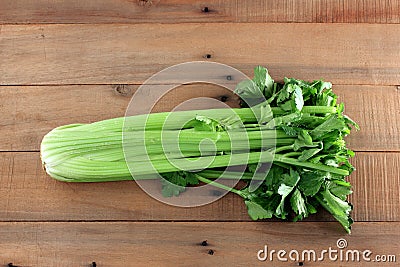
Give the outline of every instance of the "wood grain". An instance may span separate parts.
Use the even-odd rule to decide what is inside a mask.
[[[358,261],[345,261],[348,250],[371,251],[370,259],[375,259],[375,255],[397,255],[400,247],[397,241],[400,237],[398,230],[400,223],[355,223],[352,235],[347,235],[333,223],[254,223],[226,222],[222,223],[202,222],[173,222],[169,223],[151,222],[127,222],[105,223],[100,222],[82,223],[31,223],[0,223],[0,262],[6,264],[10,262],[19,266],[89,266],[93,261],[99,266],[263,266],[271,264],[271,260],[261,261],[257,259],[257,252],[267,246],[269,251],[282,249],[287,251],[296,250],[302,255],[303,250],[314,250],[319,258],[322,249],[338,249],[336,243],[339,238],[344,238],[348,245],[343,251],[343,260],[331,261],[326,253],[323,261],[308,261],[305,253],[305,266],[354,266],[365,266],[370,263],[362,260]],[[299,262],[290,260],[287,253],[288,262],[279,261],[275,253],[272,262],[274,266],[297,266]],[[374,261],[373,266],[394,266],[395,262],[378,263]],[[201,242],[207,240],[208,246],[201,246]]]
[[[209,22],[307,22],[330,23],[340,22],[373,23],[400,23],[400,1],[396,0],[340,0],[311,1],[305,0],[292,1],[288,0],[279,1],[269,0],[235,1],[225,0],[193,1],[171,0],[164,1],[156,0],[96,0],[80,1],[76,0],[62,1],[39,0],[35,1],[23,0],[3,0],[0,4],[0,23],[7,24],[28,23],[166,23]]]
[[[252,75],[254,66],[259,64],[267,66],[273,76],[278,80],[288,76],[309,80],[323,78],[337,84],[365,84],[398,85],[400,78],[400,41],[400,25],[358,24],[303,24],[221,23],[211,24],[194,23],[190,24],[78,25],[2,25],[0,39],[0,85],[72,84],[139,84],[158,71],[177,63],[200,60],[209,60],[227,64],[237,68],[248,75]],[[167,82],[176,82],[176,77],[171,77]],[[209,55],[210,59],[204,59],[205,55]]]
[[[193,208],[182,208],[169,206],[153,199],[141,190],[135,182],[83,183],[63,183],[52,179],[43,171],[38,153],[20,153],[0,153],[0,221],[28,221],[81,220],[85,221],[96,220],[169,220],[245,221],[249,220],[246,209],[241,198],[233,194],[228,194],[218,201],[205,206]],[[400,176],[398,170],[400,166],[400,153],[360,153],[352,160],[357,169],[349,178],[353,186],[353,194],[351,200],[355,208],[352,216],[358,221],[400,221]],[[313,220],[332,220],[331,215],[323,214],[310,218]]]
[[[123,116],[132,96],[137,90],[137,85],[74,85],[70,86],[6,86],[0,87],[0,111],[2,115],[0,121],[0,151],[38,151],[43,136],[53,128],[66,124],[75,123],[87,123],[110,118]],[[339,100],[344,102],[346,106],[346,114],[359,123],[361,130],[357,132],[353,131],[347,140],[351,148],[357,151],[400,151],[400,91],[395,86],[362,86],[339,85],[334,87],[334,91],[339,95]],[[204,97],[221,100],[223,98],[230,107],[238,106],[237,98],[229,90],[215,85],[205,84],[194,84],[177,87],[158,101],[153,110],[154,112],[169,111],[179,104],[190,99]],[[217,107],[214,102],[199,100],[195,103],[190,101],[190,109]],[[139,96],[145,100],[160,89],[155,84],[150,90],[142,91]],[[135,106],[136,113],[144,113],[147,101],[143,101],[141,106]]]
[[[400,205],[400,191],[398,193],[400,181],[400,153],[357,153],[357,157],[351,161],[356,168],[354,175],[350,176],[349,180],[353,185],[353,189],[354,193],[350,196],[350,201],[356,206],[355,211],[356,220],[363,221],[373,217],[373,221],[399,221]]]
[[[335,93],[337,93],[340,101],[345,103],[345,113],[358,123],[360,127],[360,131],[354,131],[347,137],[348,145],[353,149],[357,151],[400,151],[400,90],[398,86],[343,86],[339,85],[333,87]]]

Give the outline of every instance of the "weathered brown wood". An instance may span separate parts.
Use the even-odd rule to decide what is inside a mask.
[[[23,221],[82,220],[86,221],[95,220],[201,220],[218,221],[249,220],[246,209],[241,199],[235,195],[229,194],[218,201],[205,206],[194,208],[182,208],[169,206],[153,199],[140,189],[135,182],[85,183],[63,183],[52,179],[43,171],[38,153],[0,153],[0,221]],[[349,178],[353,185],[354,192],[351,198],[355,208],[353,214],[354,218],[358,221],[400,221],[400,194],[399,190],[400,178],[398,170],[400,166],[400,153],[365,153],[359,152],[354,159],[353,163],[357,169]],[[322,213],[322,216],[313,216],[311,220],[331,220],[331,216]]]
[[[349,181],[354,185],[353,188],[354,193],[350,196],[350,200],[355,206],[355,219],[361,221],[369,221],[369,218],[375,218],[371,221],[399,221],[400,205],[400,194],[399,190],[400,178],[400,153],[357,153],[357,156],[352,161],[356,168],[355,173],[349,177]]]
[[[369,23],[400,23],[400,2],[396,0],[381,1],[377,0],[332,0],[320,1],[316,0],[310,1],[304,0],[292,1],[288,0],[280,1],[268,0],[234,1],[227,0],[193,1],[171,0],[166,1],[154,0],[128,0],[118,1],[114,0],[88,1],[82,1],[74,0],[57,2],[46,0],[31,1],[27,0],[3,0],[0,4],[0,23],[8,24],[17,23],[142,23],[146,22],[165,23],[210,22],[316,22],[323,23],[346,22]]]
[[[267,244],[269,249],[302,250],[336,248],[338,237],[348,240],[348,249],[371,250],[373,254],[396,255],[399,262],[400,185],[400,107],[400,0],[282,0],[231,1],[227,0],[193,1],[171,0],[101,0],[97,1],[1,0],[0,5],[0,267],[12,262],[16,266],[90,266],[93,261],[98,266],[298,266],[298,262],[281,262],[275,257],[273,263],[257,261],[257,252]],[[42,137],[49,130],[60,125],[79,122],[85,123],[124,115],[129,99],[141,83],[158,71],[175,64],[195,60],[214,61],[229,64],[251,76],[253,67],[259,64],[267,66],[275,79],[280,80],[286,75],[307,80],[322,78],[335,83],[335,91],[346,105],[346,113],[360,124],[361,130],[346,138],[350,147],[359,152],[352,161],[357,169],[349,178],[354,187],[350,200],[354,205],[353,216],[356,220],[352,235],[346,235],[338,223],[326,212],[321,212],[304,222],[250,222],[243,201],[231,193],[219,201],[198,208],[179,208],[163,204],[145,194],[134,182],[68,184],[53,180],[43,172],[38,152],[14,152],[19,151],[37,151]],[[188,85],[175,90],[158,102],[153,112],[171,110],[176,104],[197,96],[206,96],[219,100],[226,95],[228,106],[237,106],[237,98],[225,90],[214,86]],[[326,257],[323,262],[304,261],[304,266],[394,266],[395,262],[377,263],[329,261]],[[210,104],[203,101],[192,108],[208,108]],[[147,100],[155,91],[148,90],[142,97]],[[148,103],[136,107],[139,114]],[[209,246],[199,245],[206,239]],[[177,82],[173,76],[167,83]]]
[[[181,208],[169,206],[153,199],[140,189],[135,182],[97,183],[91,184],[85,183],[81,184],[63,183],[53,180],[43,172],[38,153],[0,153],[0,185],[0,220],[113,220],[235,220],[246,219],[245,210],[240,199],[231,195],[225,196],[224,202],[215,202],[209,205],[197,208]]]
[[[298,266],[300,261],[306,266],[365,266],[371,264],[375,266],[396,266],[394,260],[398,260],[399,243],[397,241],[400,237],[398,230],[400,223],[355,223],[352,235],[346,235],[335,223],[296,223],[208,222],[126,222],[104,223],[99,222],[83,223],[33,223],[0,223],[0,261],[4,264],[12,263],[19,266],[89,266],[94,262],[99,266],[263,266],[273,264],[273,266]],[[272,260],[258,261],[257,254],[259,250],[263,250],[266,245],[269,251],[285,250],[287,254],[279,256],[286,257],[288,261],[280,261],[276,253],[272,255]],[[370,250],[369,260],[374,260],[377,255],[395,255],[390,261],[382,263],[365,261],[362,256],[365,250]],[[328,252],[319,261],[321,250],[335,250],[330,257],[338,256],[337,260],[330,260]],[[305,253],[302,261],[303,250],[314,250],[316,255],[315,261]],[[289,255],[290,250],[297,250],[299,254],[299,261],[295,261],[295,253],[290,260]],[[340,250],[337,244],[340,238],[348,246]],[[348,253],[351,249],[356,254],[360,253],[360,260]],[[202,241],[207,241],[207,246],[201,246]],[[342,260],[340,260],[340,251],[342,251]]]
[[[336,84],[375,84],[398,85],[400,78],[400,41],[400,25],[356,24],[300,24],[224,23],[208,24],[194,23],[190,24],[79,25],[2,25],[0,39],[0,85],[68,84],[135,84],[142,82],[155,73],[174,64],[196,60],[209,60],[229,64],[252,76],[254,65],[261,64],[267,66],[274,77],[281,80],[285,75],[309,80],[319,78],[324,78]],[[176,77],[171,77],[170,83],[176,81]],[[205,55],[209,55],[210,59],[204,59]]]
[[[38,151],[43,134],[58,126],[71,123],[87,123],[110,118],[124,116],[126,107],[138,86],[134,85],[87,85],[85,86],[10,86],[0,87],[0,111],[1,115],[0,124],[0,151]],[[400,151],[400,137],[399,133],[400,111],[400,93],[396,86],[343,86],[334,86],[334,90],[339,96],[339,100],[344,102],[346,106],[346,113],[360,124],[361,130],[357,132],[353,131],[347,139],[351,148],[357,151]],[[153,109],[154,112],[169,111],[179,104],[191,98],[208,97],[215,99],[227,98],[225,103],[233,107],[237,105],[237,98],[229,90],[215,85],[201,84],[194,84],[181,86],[164,96]],[[144,113],[148,96],[158,90],[158,86],[152,86],[150,90],[141,96],[144,99],[141,106],[134,106],[138,113]],[[190,108],[194,109],[214,107],[210,102],[202,101],[196,104],[190,102]]]
[[[333,87],[334,91],[338,94],[340,101],[345,103],[345,113],[358,123],[360,127],[359,131],[354,131],[346,139],[350,148],[359,151],[400,151],[400,91],[398,86],[361,86],[357,85],[351,86],[338,85]]]

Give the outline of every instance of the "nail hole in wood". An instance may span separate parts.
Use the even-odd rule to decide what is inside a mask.
[[[205,57],[203,58],[209,59],[213,56],[211,54],[207,54],[203,56]]]
[[[8,263],[7,267],[19,267],[15,265],[12,264],[14,263]]]
[[[209,12],[209,8],[208,7],[204,7],[203,9],[202,7],[202,12],[207,13]]]
[[[225,78],[228,80],[232,80],[232,76],[230,75],[229,75]]]
[[[153,5],[153,1],[151,0],[139,0],[138,2],[139,6],[149,7]]]
[[[116,93],[117,93],[123,96],[129,96],[131,94],[131,90],[129,86],[128,85],[120,84],[119,85],[115,85],[114,89]]]
[[[97,267],[97,266],[96,262],[92,262],[91,267]]]
[[[208,249],[208,254],[210,255],[214,255],[214,250],[210,249],[209,251]]]
[[[207,240],[205,240],[201,242],[201,246],[208,246],[208,244]]]
[[[304,266],[304,263],[302,262],[298,262],[298,266]]]

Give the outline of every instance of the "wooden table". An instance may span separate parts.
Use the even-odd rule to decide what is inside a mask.
[[[1,0],[0,6],[0,266],[124,266],[270,266],[271,262],[257,260],[257,252],[267,245],[269,249],[301,250],[337,248],[336,241],[345,237],[349,249],[370,250],[376,255],[395,255],[399,263],[400,179],[400,0],[343,0],[305,1],[276,0],[238,1],[123,0],[53,1]],[[38,152],[41,139],[45,133],[56,126],[77,122],[91,122],[123,115],[130,98],[140,84],[154,73],[174,64],[198,59],[228,64],[251,76],[253,67],[259,64],[267,66],[276,81],[288,76],[309,80],[323,78],[333,83],[335,91],[346,104],[346,113],[360,124],[361,130],[347,139],[352,149],[357,152],[353,162],[358,170],[348,178],[354,186],[353,201],[355,222],[352,235],[348,235],[326,213],[298,223],[269,221],[251,223],[241,199],[231,194],[214,203],[196,208],[180,208],[165,205],[149,197],[133,182],[121,182],[90,184],[70,184],[55,181],[46,175],[42,168]],[[226,95],[229,105],[236,105],[236,99],[221,88],[188,84],[178,89],[159,103],[155,110],[168,110],[180,101],[201,95],[219,98]],[[395,266],[396,263],[322,261],[283,262],[274,257],[273,266]],[[207,240],[207,246],[200,245]]]

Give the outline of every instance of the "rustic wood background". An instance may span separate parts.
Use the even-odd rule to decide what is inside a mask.
[[[0,266],[251,266],[271,264],[257,261],[256,253],[266,245],[274,249],[319,249],[334,246],[338,237],[346,238],[351,249],[370,249],[376,254],[396,254],[399,263],[400,191],[400,0],[263,0],[249,1],[211,0],[207,1],[155,0],[83,0],[56,1],[0,0]],[[143,193],[134,182],[121,182],[90,184],[68,184],[53,180],[42,171],[38,150],[44,133],[57,126],[75,122],[91,122],[123,115],[132,94],[142,82],[157,71],[174,64],[194,60],[207,60],[229,64],[250,75],[254,66],[260,64],[268,67],[273,77],[280,81],[285,75],[305,79],[323,78],[333,82],[335,91],[346,104],[346,113],[360,124],[361,130],[348,138],[351,148],[357,152],[353,162],[358,170],[348,179],[354,184],[353,205],[355,222],[352,235],[346,235],[339,225],[326,213],[299,223],[281,222],[250,222],[242,201],[234,195],[228,195],[219,201],[199,208],[176,208],[158,202]],[[168,110],[181,101],[196,95],[216,97],[228,96],[228,103],[233,106],[237,104],[234,97],[221,88],[202,85],[186,85],[162,99],[155,110]],[[274,261],[274,266],[365,266],[369,263],[323,262],[309,262],[299,263]],[[381,266],[393,266],[397,263],[382,263]],[[206,239],[209,246],[199,245]]]

